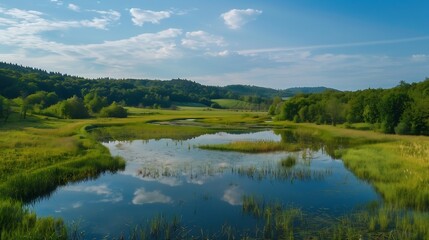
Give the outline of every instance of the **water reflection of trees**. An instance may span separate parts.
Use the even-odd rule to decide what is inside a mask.
[[[173,166],[148,166],[142,167],[137,170],[137,176],[146,179],[160,180],[166,178],[176,178],[178,179],[184,177],[191,181],[202,179],[205,179],[228,173],[247,177],[256,180],[270,180],[287,181],[291,182],[296,181],[319,181],[323,180],[328,176],[332,175],[332,169],[327,168],[314,170],[309,167],[306,162],[308,160],[302,160],[299,165],[289,168],[281,167],[280,161],[269,164],[239,165],[233,166],[211,163],[213,164],[195,165],[190,164]]]
[[[281,168],[283,167],[272,168],[240,167],[232,170],[232,172],[237,174],[241,176],[246,176],[252,179],[259,180],[264,180],[266,179],[271,180],[288,181],[292,182],[297,180],[302,181],[319,181],[323,180],[328,176],[332,175],[332,169],[316,170],[312,170],[308,168],[299,167],[297,168]]]
[[[281,136],[281,141],[286,144],[298,144],[300,149],[307,151],[302,154],[310,154],[313,152],[321,151],[334,159],[337,159],[339,150],[349,147],[349,143],[348,139],[340,137],[335,138],[323,139],[320,138],[317,133],[311,130],[301,130],[275,130],[274,133]]]

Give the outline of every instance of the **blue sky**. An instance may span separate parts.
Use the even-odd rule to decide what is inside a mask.
[[[323,1],[315,0],[263,0],[220,0],[216,1],[200,0],[98,0],[2,0],[0,4],[0,60],[69,74],[92,78],[102,77],[163,79],[186,78],[203,84],[222,86],[232,84],[245,84],[281,89],[304,86],[324,86],[345,90],[394,87],[400,81],[413,82],[424,80],[429,74],[429,0],[362,0],[358,1],[330,0]]]

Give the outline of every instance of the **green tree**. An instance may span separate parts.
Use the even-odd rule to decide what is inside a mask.
[[[84,105],[83,100],[77,97],[78,96],[73,96],[73,97],[61,102],[61,104],[59,104],[59,110],[61,117],[71,119],[79,119],[88,118],[89,114],[87,109]]]
[[[107,106],[108,105],[106,97],[101,97],[96,93],[90,92],[84,96],[84,103],[87,108],[92,112],[94,113],[98,113],[102,108]]]
[[[102,108],[100,112],[100,117],[109,117],[122,118],[126,118],[128,115],[127,110],[115,102],[113,102],[110,106]]]
[[[30,103],[29,105],[28,101],[26,97],[21,97],[20,100],[20,118],[25,119],[26,119],[28,110],[31,108]]]
[[[279,113],[279,107],[282,101],[282,100],[279,96],[275,96],[277,97],[274,97],[272,103],[269,108],[268,113],[271,116],[273,116]]]
[[[386,133],[393,133],[396,126],[397,126],[406,107],[409,104],[410,100],[409,96],[403,93],[390,92],[384,96],[381,103],[381,107],[382,131]]]
[[[342,116],[343,110],[343,104],[339,101],[337,97],[333,96],[326,102],[326,104],[325,109],[328,116],[329,116],[331,124],[334,126],[339,122]]]
[[[347,121],[348,122],[350,123],[363,122],[364,111],[365,107],[364,102],[364,96],[360,95],[357,96],[352,98],[351,98],[349,102],[348,102]]]

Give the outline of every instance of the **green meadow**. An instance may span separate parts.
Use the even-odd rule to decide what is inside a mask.
[[[68,183],[92,179],[107,171],[115,172],[125,168],[125,161],[112,155],[99,141],[170,138],[180,140],[222,130],[226,131],[272,129],[283,137],[283,141],[240,142],[218,145],[203,145],[198,147],[212,150],[245,152],[252,153],[278,151],[294,152],[314,146],[326,145],[327,154],[343,160],[346,166],[359,178],[370,183],[382,197],[385,204],[371,210],[359,211],[348,217],[330,221],[328,227],[316,234],[321,239],[354,239],[362,233],[369,239],[429,239],[429,224],[427,212],[429,208],[429,137],[388,135],[367,130],[354,130],[339,126],[335,127],[331,126],[281,121],[271,122],[265,113],[217,110],[205,108],[184,107],[178,110],[171,110],[128,108],[129,117],[124,119],[106,118],[79,120],[63,120],[31,115],[24,121],[13,115],[8,124],[0,124],[0,225],[1,239],[79,239],[77,230],[65,225],[61,219],[47,218],[39,218],[23,206],[43,196],[48,196],[58,187]],[[306,215],[298,209],[264,205],[251,197],[245,197],[242,212],[264,219],[267,229],[262,228],[257,234],[262,238],[280,237],[286,239],[293,239],[297,230],[302,238],[308,237],[302,231],[305,222],[301,216]],[[146,232],[155,231],[160,236],[171,236],[171,231],[177,231],[177,219],[170,224],[161,216],[151,222],[152,227],[145,228]],[[280,167],[286,171],[295,164],[295,156],[289,156],[281,161]],[[230,229],[226,228],[222,229],[223,237],[228,238]],[[250,174],[249,170],[239,169],[244,174]],[[167,226],[163,231],[158,225]],[[406,210],[413,210],[412,214]]]

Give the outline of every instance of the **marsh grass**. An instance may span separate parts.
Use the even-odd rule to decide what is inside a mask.
[[[307,168],[300,168],[268,167],[261,167],[259,168],[251,166],[249,167],[243,167],[233,168],[232,172],[237,174],[241,176],[245,176],[252,179],[259,180],[263,180],[267,179],[271,180],[290,181],[288,182],[301,181],[309,181],[311,180],[320,181],[333,174],[331,169],[317,170],[311,170]]]
[[[421,210],[429,210],[429,175],[428,173],[429,165],[426,161],[427,156],[425,155],[424,150],[420,152],[413,150],[415,143],[410,143],[406,144],[399,142],[381,143],[349,149],[343,154],[343,159],[347,167],[351,169],[357,176],[370,182],[381,195],[387,203],[399,208],[403,207]],[[419,143],[425,146],[429,141]]]
[[[288,145],[281,142],[272,141],[266,140],[259,141],[239,141],[223,144],[201,145],[197,147],[207,150],[230,151],[253,153],[259,153],[279,151],[297,151],[299,150],[298,146],[294,145]]]
[[[62,220],[51,218],[45,218],[41,219],[36,217],[36,215],[28,212],[19,202],[9,199],[7,200],[0,200],[0,239],[50,239],[67,239],[67,230]]]
[[[372,203],[357,209],[348,214],[341,216],[334,216],[325,214],[322,212],[309,212],[293,206],[284,206],[275,202],[266,202],[261,198],[254,196],[243,196],[243,202],[242,209],[243,213],[254,217],[262,221],[262,227],[255,228],[254,239],[393,239],[429,239],[429,213],[407,211]]]
[[[295,156],[290,155],[288,156],[287,157],[280,160],[280,166],[284,168],[290,168],[296,165],[297,160]]]

